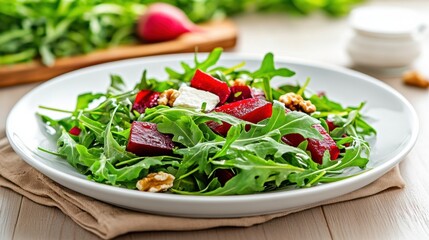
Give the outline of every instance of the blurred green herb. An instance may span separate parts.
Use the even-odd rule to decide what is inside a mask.
[[[134,28],[138,15],[145,11],[145,5],[134,1],[127,1],[111,0],[107,1],[95,0],[80,0],[76,1],[62,0],[48,0],[34,1],[30,0],[16,1],[0,0],[0,46],[0,64],[10,64],[28,61],[40,56],[45,65],[53,65],[55,58],[87,53],[99,49],[135,42]]]
[[[148,0],[49,0],[0,0],[0,65],[11,64],[30,61],[39,57],[45,65],[52,65],[57,58],[87,53],[97,50],[119,45],[132,43],[137,41],[135,34],[135,26],[138,16],[144,12],[148,4],[160,1]],[[346,14],[354,4],[364,1],[362,0],[239,0],[235,1],[227,0],[214,1],[210,0],[163,0],[163,1],[181,8],[193,22],[201,22],[249,11],[268,12],[274,11],[297,15],[306,15],[318,10],[322,10],[330,16],[340,16]]]

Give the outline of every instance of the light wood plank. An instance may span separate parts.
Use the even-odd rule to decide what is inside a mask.
[[[286,217],[274,220],[268,224],[261,225],[263,228],[265,235],[267,239],[298,239],[302,240],[311,239],[331,239],[329,229],[321,207],[317,207],[312,209],[292,214]]]
[[[22,196],[8,189],[0,187],[0,239],[7,240],[13,238],[13,234],[15,229],[15,225],[17,221],[20,209],[21,202]]]
[[[423,189],[416,193],[414,188],[412,196],[406,192],[411,190],[398,191],[394,191],[378,195],[373,197],[369,200],[365,199],[348,202],[324,207],[327,220],[334,239],[427,239],[429,236],[429,229],[427,224],[429,221],[428,209],[429,205],[426,201],[422,201],[422,198],[428,198],[427,192]]]
[[[129,234],[122,236],[118,237],[117,240],[134,240],[141,239],[162,240],[166,240],[170,239],[181,240],[195,239],[214,240],[220,240],[219,236],[217,236],[216,230],[201,230],[197,231],[189,231],[181,232],[175,231],[157,232],[135,233]]]
[[[56,208],[43,206],[33,202],[23,197],[21,208],[15,231],[14,238],[18,240],[23,239],[45,240],[50,239],[99,239],[95,235],[81,228],[59,210]]]
[[[302,240],[311,239],[331,239],[328,227],[321,208],[317,207],[312,209],[292,214],[282,218],[275,219],[266,223],[246,228],[237,228],[229,227],[187,232],[158,232],[136,233],[130,234],[121,237],[117,240],[144,239],[162,240],[165,239],[199,239],[212,240],[235,239],[247,240],[282,239],[298,239]]]

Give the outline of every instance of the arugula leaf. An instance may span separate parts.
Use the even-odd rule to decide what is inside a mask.
[[[119,145],[117,141],[115,140],[111,131],[112,126],[114,119],[115,114],[119,106],[113,110],[111,119],[107,126],[105,131],[104,132],[104,154],[110,163],[114,164],[115,162],[119,161],[123,161],[131,158],[135,158],[136,156],[130,152],[126,151],[125,146],[123,146]]]
[[[126,87],[125,83],[121,77],[117,75],[113,75],[113,73],[110,77],[111,82],[107,92],[108,95],[116,95],[126,91]]]
[[[75,109],[75,111],[86,109],[88,107],[90,103],[97,99],[98,99],[105,95],[101,93],[82,93],[84,94],[80,94],[77,98],[77,101]]]
[[[99,159],[100,155],[95,155],[89,152],[87,148],[84,146],[76,143],[73,139],[67,132],[63,131],[62,136],[57,140],[58,150],[58,154],[65,156],[67,161],[74,167],[79,169],[83,166],[89,167],[90,166]]]
[[[103,182],[107,180],[110,179],[109,171],[106,165],[110,162],[108,160],[104,154],[100,156],[99,160],[93,163],[89,169],[92,173],[91,178],[92,179],[98,182]],[[108,183],[112,183],[114,180],[112,181],[107,181]]]
[[[58,153],[66,156],[67,161],[74,167],[76,168],[79,162],[78,160],[79,158],[79,154],[77,150],[76,149],[76,143],[70,136],[66,131],[63,131],[61,136],[60,137],[57,142],[58,149]]]
[[[168,156],[159,156],[155,157],[147,157],[132,165],[120,168],[115,168],[110,161],[106,161],[105,167],[110,177],[102,179],[107,180],[113,185],[123,182],[133,182],[135,187],[135,182],[145,176],[149,173],[149,169],[157,166],[174,165],[178,164],[176,158]]]
[[[134,87],[134,89],[141,90],[152,89],[152,88],[154,84],[150,82],[147,78],[147,69],[144,69],[139,83]]]
[[[179,80],[183,82],[190,82],[195,73],[196,70],[199,69],[205,72],[209,71],[209,68],[214,66],[218,61],[224,49],[220,48],[216,48],[212,51],[211,51],[207,58],[203,61],[199,62],[197,58],[197,55],[195,54],[194,62],[195,66],[191,67],[191,66],[184,62],[181,62],[181,65],[184,71],[183,73],[180,73],[168,67],[165,69],[168,75],[169,75],[169,79],[174,79]]]
[[[316,95],[312,95],[309,100],[315,105],[317,110],[323,112],[327,112],[335,114],[340,113],[347,111],[347,109],[343,108],[341,104],[338,103],[331,100],[325,96],[320,96],[320,97]]]
[[[270,80],[267,78],[263,78],[263,88],[266,99],[268,101],[272,102],[273,100],[273,93],[272,89],[270,85]]]
[[[252,73],[253,78],[261,78],[265,77],[270,79],[276,76],[290,77],[296,74],[292,71],[286,68],[276,68],[275,65],[274,61],[274,57],[272,53],[267,53],[264,57],[264,58],[259,69]]]
[[[315,124],[319,123],[319,121],[303,113],[299,112],[291,112],[286,115],[285,108],[283,104],[277,101],[273,102],[273,110],[272,115],[264,125],[252,127],[249,131],[244,134],[242,138],[247,139],[257,136],[275,136],[279,137],[288,134],[293,133],[297,133],[301,135],[305,138],[310,138],[321,139],[321,136],[319,132],[311,126]]]
[[[224,186],[208,192],[179,192],[182,194],[211,195],[222,195],[245,194],[264,191],[265,182],[275,182],[277,186],[282,182],[285,181],[290,173],[298,171],[299,172],[304,170],[288,164],[277,163],[270,160],[266,160],[260,157],[245,153],[240,153],[236,158],[224,161],[213,161],[212,163],[218,166],[231,167],[240,169],[237,175],[228,181]]]
[[[180,143],[187,147],[191,147],[196,145],[204,139],[203,133],[195,122],[189,116],[183,116],[174,121],[167,118],[165,118],[162,122],[157,125],[158,130],[163,133],[173,134],[173,141]]]
[[[104,141],[104,134],[106,127],[106,126],[98,121],[96,121],[82,114],[78,117],[79,122],[84,126],[88,128],[93,132],[94,132],[96,137],[98,141]]]

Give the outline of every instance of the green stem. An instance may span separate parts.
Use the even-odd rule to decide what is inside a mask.
[[[131,96],[136,94],[137,92],[136,90],[133,90],[120,94],[112,96],[111,98],[121,99],[122,98]]]
[[[38,151],[39,150],[46,153],[57,156],[62,158],[66,158],[67,156],[65,155],[50,151],[50,150],[45,149],[41,147],[38,147]]]
[[[146,157],[139,157],[135,158],[129,159],[125,161],[119,162],[116,164],[114,165],[117,167],[131,163],[133,163],[137,161],[143,160]]]
[[[60,112],[64,113],[68,113],[72,114],[75,112],[73,111],[66,110],[55,108],[43,106],[39,106],[39,108],[52,111]]]
[[[177,179],[182,179],[188,176],[193,174],[194,173],[198,171],[198,167],[197,167],[192,170],[183,175],[182,175]]]
[[[310,187],[311,186],[315,183],[322,177],[326,174],[326,171],[322,171],[318,176],[308,183],[307,182],[306,187]]]
[[[55,108],[43,106],[39,106],[40,109],[42,109],[58,112],[73,114],[76,112],[74,111],[67,110]],[[94,112],[86,110],[84,110],[80,112],[95,114],[98,115],[107,115],[106,113],[98,112]]]
[[[301,96],[302,96],[305,90],[308,86],[310,82],[310,80],[311,80],[308,76],[303,86],[298,90],[297,94]]]
[[[246,63],[244,61],[230,68],[223,71],[224,74],[227,75],[231,73],[240,68],[244,67]]]

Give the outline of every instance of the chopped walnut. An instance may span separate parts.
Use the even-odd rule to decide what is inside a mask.
[[[312,113],[316,111],[316,107],[309,100],[305,100],[299,95],[295,93],[291,92],[280,96],[279,101],[285,104],[286,107],[293,111],[295,110],[304,112],[308,114]]]
[[[171,106],[169,107],[173,106],[174,101],[175,101],[180,94],[179,91],[178,91],[174,89],[168,89],[161,93],[158,100],[158,104],[160,105]]]
[[[148,174],[145,178],[142,179],[137,182],[136,186],[140,191],[153,192],[162,192],[166,191],[172,187],[173,186],[173,182],[175,178],[173,175],[161,171],[157,173],[152,173]]]
[[[410,85],[422,88],[428,88],[429,86],[429,81],[420,73],[418,71],[412,70],[413,71],[408,71],[403,74],[402,78],[404,83]]]
[[[233,81],[229,81],[229,85],[232,86],[245,86],[247,85],[245,80],[243,79],[238,78]]]

